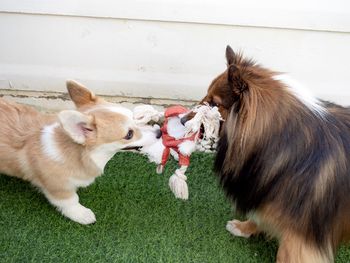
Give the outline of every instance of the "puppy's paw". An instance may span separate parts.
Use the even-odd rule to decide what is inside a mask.
[[[252,235],[249,233],[245,233],[240,230],[239,225],[243,223],[238,220],[231,220],[233,221],[228,221],[226,226],[226,230],[230,232],[231,234],[235,236],[248,238]]]
[[[89,209],[79,204],[72,206],[62,210],[63,215],[78,223],[86,225],[89,224],[96,222],[96,218],[94,213]]]

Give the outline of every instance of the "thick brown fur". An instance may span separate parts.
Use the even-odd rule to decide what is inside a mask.
[[[235,235],[248,236],[253,233],[256,225],[256,232],[263,231],[279,239],[280,245],[276,262],[332,262],[337,248],[341,242],[349,238],[350,224],[350,109],[333,104],[319,101],[309,104],[295,93],[293,89],[279,79],[278,74],[257,64],[253,61],[244,58],[241,54],[237,54],[228,46],[226,52],[227,70],[213,80],[203,101],[218,107],[225,121],[222,128],[215,166],[221,184],[229,197],[234,203],[238,211],[250,217],[249,222],[230,221],[227,229]]]
[[[82,224],[87,224],[95,222],[95,216],[91,210],[81,205],[76,192],[78,187],[85,187],[93,182],[95,178],[103,173],[104,166],[111,157],[118,151],[137,142],[141,137],[141,131],[134,123],[128,110],[104,101],[80,84],[73,81],[67,81],[67,89],[78,110],[63,111],[56,114],[43,114],[31,107],[0,99],[0,173],[18,177],[28,181],[40,189],[50,202],[67,217]]]

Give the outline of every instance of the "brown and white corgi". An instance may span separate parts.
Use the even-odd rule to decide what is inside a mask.
[[[106,164],[119,150],[142,146],[142,131],[137,127],[132,118],[132,111],[107,102],[96,96],[82,85],[72,81],[67,81],[67,88],[70,96],[78,110],[65,110],[55,114],[43,114],[31,107],[0,99],[0,173],[21,178],[30,182],[41,190],[51,204],[55,206],[63,215],[80,224],[90,224],[96,221],[94,213],[79,203],[79,198],[76,192],[78,187],[85,187],[93,183],[96,177],[102,174]],[[145,133],[147,138],[157,135],[149,128]]]

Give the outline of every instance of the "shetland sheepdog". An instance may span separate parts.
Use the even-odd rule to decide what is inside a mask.
[[[96,221],[95,214],[89,209],[79,203],[79,198],[76,192],[78,187],[85,187],[93,183],[96,177],[102,174],[106,164],[113,155],[120,150],[141,147],[144,133],[149,140],[153,131],[142,131],[133,121],[131,111],[108,102],[97,96],[80,84],[73,81],[67,81],[67,88],[71,98],[78,110],[68,110],[62,111],[57,114],[43,114],[31,107],[0,99],[0,172],[12,176],[18,177],[30,182],[41,190],[51,204],[55,206],[62,214],[72,220],[81,224],[90,224]],[[156,138],[156,132],[152,136]]]
[[[227,69],[213,80],[203,101],[218,107],[225,121],[222,127],[215,166],[221,185],[239,212],[247,216],[247,221],[232,220],[227,223],[226,229],[236,236],[248,237],[259,232],[264,232],[278,239],[279,243],[276,262],[332,262],[337,248],[341,242],[349,240],[350,236],[350,109],[331,103],[318,100],[304,90],[297,84],[283,75],[263,67],[252,60],[244,58],[241,53],[236,53],[227,45],[226,53]]]

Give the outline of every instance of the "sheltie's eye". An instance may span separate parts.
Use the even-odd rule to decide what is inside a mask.
[[[216,102],[212,101],[208,104],[212,107],[219,107],[219,106]]]
[[[132,138],[134,134],[134,131],[131,129],[129,129],[127,135],[123,138],[127,140],[133,139]]]

